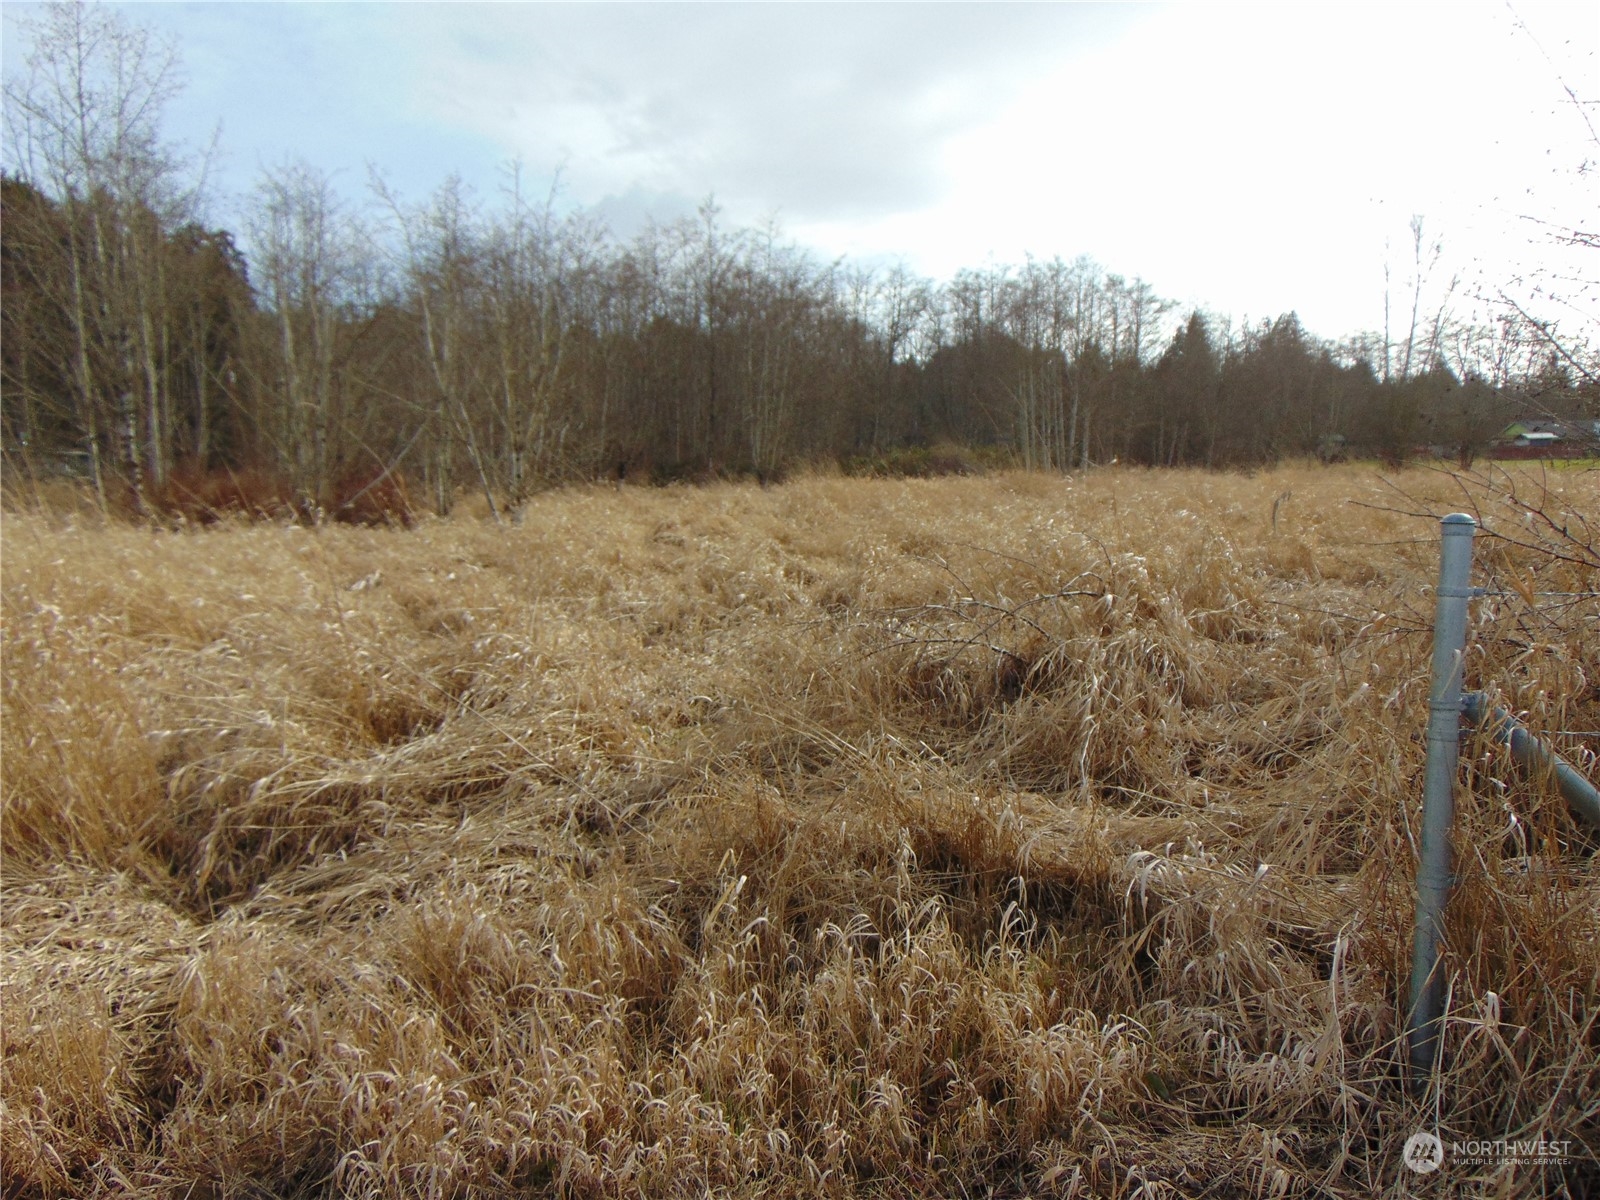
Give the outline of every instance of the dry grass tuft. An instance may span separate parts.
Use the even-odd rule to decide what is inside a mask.
[[[940,479],[803,478],[775,488],[574,489],[536,499],[509,528],[468,517],[374,530],[223,522],[177,533],[112,524],[69,509],[5,515],[1,1167],[9,1195],[1112,1196],[1586,1195],[1600,1151],[1600,908],[1592,834],[1491,746],[1468,740],[1447,951],[1452,991],[1441,1072],[1409,1091],[1398,1042],[1408,969],[1437,514],[1466,506],[1485,520],[1468,678],[1547,731],[1600,730],[1593,473],[1472,477],[1299,468],[1245,477],[1107,470],[1065,479],[1015,473]],[[1413,1177],[1399,1162],[1406,1136],[1434,1126],[1449,1139],[1570,1138],[1566,1166],[1496,1164]],[[1561,735],[1568,756],[1594,766],[1592,736]]]

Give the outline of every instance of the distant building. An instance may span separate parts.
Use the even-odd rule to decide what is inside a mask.
[[[1561,421],[1538,418],[1529,418],[1516,421],[1506,427],[1490,445],[1489,458],[1503,460],[1548,459],[1578,459],[1600,455],[1600,421]]]

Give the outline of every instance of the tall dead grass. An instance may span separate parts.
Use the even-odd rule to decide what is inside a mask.
[[[530,502],[513,528],[462,518],[405,531],[232,524],[182,534],[25,512],[4,516],[3,1054],[0,1058],[0,1161],[7,1195],[1076,1196],[1587,1195],[1600,1145],[1600,909],[1590,833],[1486,746],[1470,743],[1447,952],[1451,989],[1441,1072],[1409,1090],[1398,1042],[1407,976],[1437,514],[1471,503],[1511,540],[1486,540],[1481,556],[1498,594],[1476,605],[1469,677],[1548,730],[1600,730],[1595,601],[1538,594],[1595,590],[1579,521],[1600,510],[1594,474],[1478,480],[1312,468],[1242,477],[1107,470],[1067,479],[1019,474],[938,481],[807,478],[773,489],[570,490]],[[1449,1139],[1570,1138],[1566,1166],[1490,1164],[1415,1177],[1399,1161],[1408,1134],[1435,1127]]]

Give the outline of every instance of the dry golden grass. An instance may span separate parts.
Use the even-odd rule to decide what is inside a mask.
[[[1470,677],[1544,729],[1600,730],[1600,641],[1592,599],[1553,608],[1531,592],[1594,590],[1582,516],[1600,512],[1600,476],[1581,472],[1497,482],[1300,467],[1248,477],[1130,471],[895,482],[817,476],[772,489],[569,490],[539,498],[505,529],[468,515],[403,532],[240,525],[180,534],[18,510],[4,516],[4,1005],[0,1156],[6,1195],[1118,1196],[1582,1195],[1600,1146],[1600,903],[1591,836],[1489,748],[1470,742],[1457,836],[1460,886],[1449,916],[1450,1016],[1438,1078],[1409,1092],[1396,1042],[1407,977],[1437,514],[1475,503],[1491,525],[1543,549],[1485,539],[1480,574],[1513,594],[1476,603]],[[1435,1126],[1448,1138],[1571,1138],[1566,1167],[1487,1166],[1412,1177],[1399,1161],[1408,1134]]]

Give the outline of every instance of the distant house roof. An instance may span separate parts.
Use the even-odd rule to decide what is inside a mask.
[[[1580,437],[1588,435],[1588,429],[1582,425],[1571,427],[1564,422],[1537,418],[1524,418],[1516,421],[1506,427],[1499,436],[1500,441],[1527,444],[1541,444],[1575,435]]]

